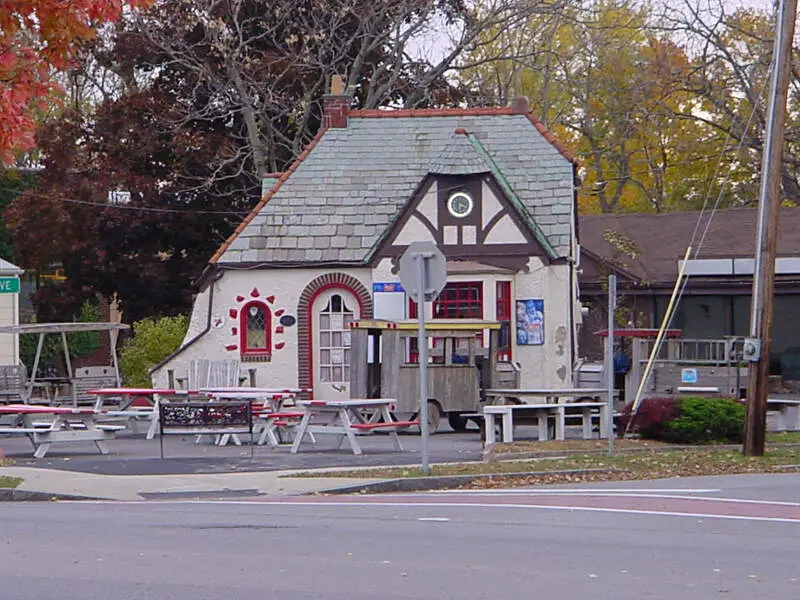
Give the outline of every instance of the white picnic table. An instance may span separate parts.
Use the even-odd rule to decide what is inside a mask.
[[[119,418],[137,421],[141,419],[149,422],[146,439],[150,440],[154,438],[158,428],[159,409],[158,404],[160,399],[178,396],[186,397],[199,394],[188,390],[141,388],[134,387],[112,387],[88,390],[86,394],[96,396],[94,410],[103,414],[107,418]],[[107,410],[105,405],[108,400],[114,398],[119,398],[119,405],[117,410]],[[149,406],[133,406],[138,398],[146,398]]]
[[[552,418],[555,422],[553,439],[563,440],[567,414],[580,411],[583,439],[592,439],[592,419],[595,414],[599,416],[600,437],[604,437],[609,416],[608,397],[608,390],[604,388],[512,388],[508,389],[490,389],[484,392],[490,403],[483,407],[487,444],[495,443],[495,421],[498,416],[502,417],[501,422],[503,443],[513,442],[514,414],[525,414],[537,419],[538,439],[543,442],[550,438],[549,422]]]
[[[312,434],[334,435],[339,437],[337,448],[341,447],[342,442],[347,439],[354,454],[361,455],[362,451],[355,436],[383,430],[390,434],[395,450],[404,451],[398,435],[398,430],[418,425],[418,421],[398,421],[393,418],[392,411],[398,402],[394,399],[352,399],[350,400],[315,400],[298,402],[304,412],[303,416],[297,429],[291,453],[297,453],[305,437]],[[312,418],[317,419],[312,424]]]
[[[527,388],[523,389],[489,389],[485,391],[485,396],[499,401],[492,404],[502,403],[503,401],[510,402],[517,400],[522,403],[536,403],[537,400],[544,400],[544,403],[558,403],[564,401],[569,398],[591,398],[595,400],[602,398],[607,398],[608,390],[604,388]]]
[[[800,431],[800,400],[788,398],[770,397],[768,400],[768,410],[773,410],[777,411],[776,431],[780,432],[787,431]]]
[[[0,416],[17,416],[16,424],[8,426],[0,426],[0,434],[15,435],[25,435],[34,444],[34,458],[44,458],[52,444],[81,441],[92,441],[102,454],[107,454],[108,450],[104,443],[107,439],[113,439],[115,431],[121,427],[98,424],[97,417],[101,414],[92,408],[64,407],[29,404],[11,404],[0,406]]]
[[[497,416],[501,417],[501,438],[504,443],[514,442],[514,420],[515,414],[525,414],[537,419],[538,433],[538,441],[545,441],[549,440],[549,418],[555,418],[555,431],[554,440],[564,440],[567,411],[579,410],[582,422],[582,433],[583,439],[592,439],[592,419],[595,414],[599,414],[599,427],[600,437],[605,437],[608,417],[608,405],[604,402],[573,402],[571,403],[546,403],[524,404],[488,405],[483,407],[487,445],[496,442],[495,428]]]

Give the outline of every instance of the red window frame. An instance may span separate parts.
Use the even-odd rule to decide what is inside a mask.
[[[447,284],[433,304],[433,312],[434,318],[471,319],[483,319],[483,281],[473,281],[471,282],[452,282]]]
[[[472,281],[470,282],[453,282],[446,284],[439,296],[433,303],[433,319],[446,318],[483,319],[483,299],[483,281]],[[410,319],[418,318],[417,303],[409,298],[408,313]]]
[[[253,300],[244,305],[240,312],[240,351],[243,356],[267,356],[271,355],[271,312],[266,303],[257,300]],[[265,322],[265,345],[262,347],[256,347],[248,345],[247,332],[248,334],[247,321],[249,310],[252,306],[256,306],[264,310]]]
[[[466,282],[451,282],[447,284],[433,304],[433,319],[483,319],[484,311],[483,281],[468,281]],[[409,350],[409,363],[418,363],[418,354],[415,339],[411,338]],[[408,310],[409,318],[414,319],[418,318],[418,304],[409,298]],[[433,342],[434,348],[442,342],[438,338],[434,338]]]
[[[512,307],[511,292],[511,281],[496,281],[496,319],[501,325],[497,353],[497,360],[508,361],[512,359],[511,322]]]

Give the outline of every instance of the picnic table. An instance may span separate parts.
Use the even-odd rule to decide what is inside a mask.
[[[395,450],[404,451],[398,435],[398,430],[405,429],[419,424],[419,421],[398,421],[392,416],[392,411],[396,405],[396,399],[353,399],[329,401],[323,400],[298,401],[304,413],[296,432],[295,438],[290,453],[297,453],[306,435],[314,434],[333,435],[338,436],[338,449],[346,437],[354,454],[359,456],[362,452],[355,436],[372,433],[376,431],[385,431],[390,434]],[[312,417],[316,419],[313,424]]]
[[[579,412],[582,426],[583,439],[592,439],[592,419],[596,414],[599,418],[600,436],[606,435],[607,420],[609,416],[608,397],[608,390],[604,388],[527,388],[525,389],[490,389],[484,392],[490,403],[483,407],[487,445],[495,442],[495,419],[501,416],[502,436],[503,442],[507,443],[513,441],[514,414],[531,416],[537,420],[538,438],[542,442],[551,438],[550,420],[554,420],[553,439],[563,440],[567,416]]]
[[[107,418],[121,418],[135,421],[144,420],[149,422],[146,439],[150,440],[154,438],[158,428],[159,411],[158,407],[159,399],[180,396],[187,397],[191,394],[197,395],[199,393],[185,390],[126,387],[108,387],[88,390],[86,394],[95,396],[96,400],[94,407],[95,412],[101,413]],[[111,399],[118,399],[118,407],[114,410],[107,409],[106,403]],[[139,399],[145,399],[145,405],[136,405]]]
[[[769,410],[777,411],[776,431],[782,432],[785,431],[800,431],[800,400],[787,398],[771,397],[767,400]]]
[[[496,400],[490,404],[516,403],[518,402],[523,404],[540,402],[549,403],[558,403],[566,401],[570,398],[590,398],[595,401],[603,398],[607,398],[608,390],[604,388],[528,388],[524,389],[489,389],[485,391],[486,397]]]
[[[290,388],[216,387],[200,388],[200,392],[209,394],[213,399],[222,400],[249,400],[257,405],[253,407],[253,415],[256,421],[257,444],[262,445],[268,442],[273,447],[280,445],[282,431],[295,428],[304,413],[297,410],[289,410],[286,406],[290,401],[294,402],[298,395],[311,393],[311,388]],[[237,434],[224,434],[217,439],[218,445],[226,445],[229,440],[238,445],[242,444]]]
[[[579,411],[582,422],[582,433],[583,439],[592,439],[592,418],[596,413],[599,417],[599,437],[604,437],[607,431],[608,405],[604,402],[573,402],[571,403],[547,403],[525,404],[489,405],[483,407],[487,445],[495,443],[496,439],[495,433],[496,417],[501,416],[501,436],[504,443],[513,442],[514,418],[516,414],[524,414],[529,415],[537,419],[539,441],[547,441],[549,437],[549,420],[554,417],[555,423],[555,431],[554,440],[564,440],[567,411]]]
[[[44,458],[52,444],[81,441],[92,441],[102,455],[109,453],[103,441],[113,438],[116,431],[122,427],[101,424],[96,420],[100,413],[92,408],[63,407],[31,404],[8,404],[0,407],[0,415],[17,416],[15,425],[7,426],[0,426],[0,434],[15,435],[26,435],[34,446],[34,458]]]

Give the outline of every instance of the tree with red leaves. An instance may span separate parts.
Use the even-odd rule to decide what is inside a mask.
[[[76,49],[81,43],[93,38],[102,23],[118,20],[122,11],[123,0],[71,0],[67,3],[60,0],[4,0],[0,5],[0,162],[9,163],[14,160],[14,151],[25,151],[34,147],[35,111],[46,107],[47,100],[55,97],[61,89],[53,79],[54,71],[64,70],[68,67]],[[133,6],[149,4],[151,0],[126,0],[126,4]]]

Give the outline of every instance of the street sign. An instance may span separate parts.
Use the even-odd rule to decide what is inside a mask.
[[[0,277],[0,293],[18,293],[20,290],[20,281],[18,277]]]
[[[425,267],[424,279],[425,283],[424,296],[424,301],[432,301],[437,297],[444,287],[447,279],[446,258],[433,242],[412,242],[399,260],[399,275],[403,286],[412,300],[419,303],[419,293],[417,257],[424,261]]]

